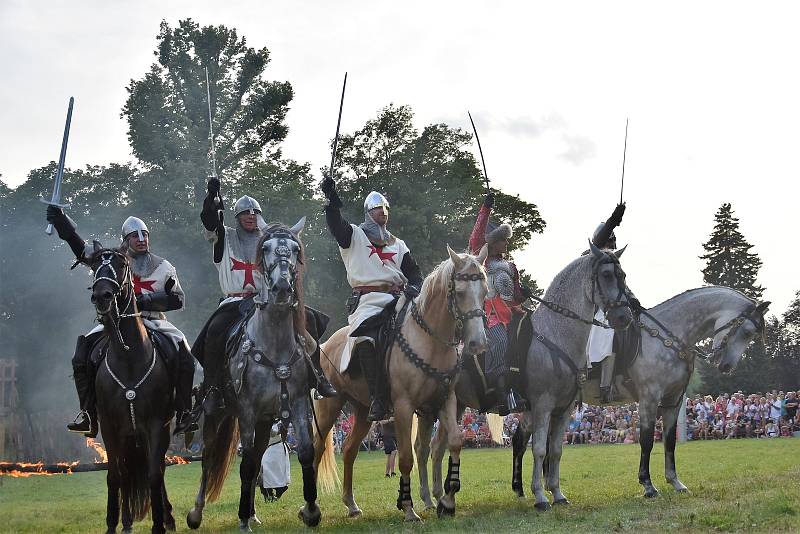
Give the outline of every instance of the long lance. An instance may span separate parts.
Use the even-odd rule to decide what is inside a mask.
[[[487,193],[491,191],[490,190],[488,175],[486,168],[484,156],[482,150],[481,144],[479,138],[478,133],[471,115],[468,110],[468,115],[470,119],[475,137],[477,142],[484,172],[484,176]]]
[[[54,180],[54,187],[50,201],[40,196],[40,200],[44,203],[62,208],[69,207],[69,204],[60,204],[61,190],[61,186],[63,178],[71,121],[74,102],[74,97],[70,97],[67,115],[61,148],[57,170]],[[52,235],[53,229],[53,225],[49,223],[45,231],[47,235]]]
[[[620,197],[620,205],[623,201],[624,181],[625,167],[627,144],[628,124],[628,118],[626,118],[626,123],[625,136],[623,157],[622,168],[621,186]]]
[[[343,103],[345,94],[347,78],[347,73],[346,71],[344,78],[341,97],[335,137],[333,147],[329,173],[329,179],[332,180],[333,178],[333,174],[338,145],[338,141],[343,107]]]
[[[210,92],[210,86],[208,72],[208,68],[205,66],[205,71],[207,94],[207,99],[209,123],[209,138],[211,158],[212,167],[211,172],[211,177],[217,178],[216,164],[215,141],[213,130],[213,119]],[[218,193],[215,199],[215,203],[218,207],[222,205],[222,201],[220,196]]]

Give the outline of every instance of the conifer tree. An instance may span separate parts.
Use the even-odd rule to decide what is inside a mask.
[[[753,246],[746,241],[739,228],[739,219],[735,217],[730,203],[723,203],[715,216],[715,226],[708,241],[702,245],[707,253],[699,257],[706,261],[706,267],[702,270],[705,283],[709,284],[726,286],[741,291],[752,298],[757,299],[762,296],[764,288],[756,283],[757,275],[762,263],[757,254],[750,251]]]

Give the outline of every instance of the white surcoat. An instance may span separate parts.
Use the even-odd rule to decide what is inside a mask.
[[[346,269],[348,282],[352,288],[367,287],[389,289],[398,289],[405,285],[408,281],[401,269],[402,259],[410,251],[403,240],[395,238],[392,244],[379,247],[372,244],[362,229],[356,225],[351,225],[353,230],[350,247],[339,249]],[[373,291],[362,295],[355,311],[348,316],[348,337],[340,364],[340,371],[344,372],[349,364],[353,348],[361,341],[374,342],[372,338],[364,336],[354,338],[349,335],[367,319],[381,312],[394,297],[388,293]]]
[[[219,274],[219,281],[222,292],[227,296],[221,303],[222,304],[236,300],[240,300],[243,296],[259,293],[264,285],[263,276],[255,262],[255,251],[243,251],[244,245],[240,241],[236,229],[225,226],[225,246],[221,261],[215,264]],[[210,243],[215,244],[217,240],[216,231],[209,231],[204,229],[204,235]]]
[[[272,426],[270,436],[270,440],[261,462],[261,484],[264,489],[284,487],[290,485],[290,466],[288,446],[283,442],[279,429],[279,424],[277,423]]]
[[[591,328],[586,348],[588,368],[591,368],[593,363],[597,363],[602,362],[605,358],[613,353],[613,347],[614,329],[608,329],[593,325]],[[594,318],[602,323],[606,320],[603,311],[599,309]]]

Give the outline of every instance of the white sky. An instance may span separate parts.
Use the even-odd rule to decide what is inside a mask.
[[[492,183],[537,204],[549,226],[517,259],[545,287],[557,271],[586,248],[586,238],[610,213],[618,199],[625,117],[630,117],[625,193],[628,209],[617,240],[630,245],[623,262],[629,283],[646,306],[702,283],[700,254],[713,226],[713,215],[722,202],[732,202],[743,232],[765,264],[758,276],[775,313],[782,313],[800,285],[796,244],[800,125],[797,8],[792,2],[548,2],[337,2],[81,1],[0,0],[0,173],[9,185],[21,184],[28,171],[58,158],[68,97],[76,97],[67,166],[131,161],[124,120],[119,117],[130,79],[142,77],[152,62],[159,22],[191,17],[202,25],[221,24],[237,28],[253,47],[268,46],[272,60],[267,77],[291,82],[296,92],[287,121],[291,131],[284,145],[285,155],[319,168],[329,163],[328,142],[333,135],[343,72],[349,71],[342,130],[353,131],[389,102],[412,106],[418,128],[436,121],[468,129],[467,108],[477,121]]]

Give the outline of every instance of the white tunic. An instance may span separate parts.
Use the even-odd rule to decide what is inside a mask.
[[[598,363],[604,360],[608,356],[613,354],[613,347],[614,329],[607,329],[597,326],[592,326],[586,348],[588,363],[588,368],[591,368],[593,363]],[[602,311],[599,309],[594,318],[599,321],[603,322],[605,318]]]
[[[264,489],[284,487],[290,485],[290,466],[288,446],[283,442],[279,429],[279,424],[277,423],[272,426],[269,444],[262,458],[261,465],[261,484]]]
[[[215,264],[219,274],[219,281],[222,292],[228,297],[221,304],[240,299],[244,296],[261,292],[263,285],[263,276],[258,268],[257,264],[249,262],[246,258],[255,256],[255,252],[244,253],[241,249],[239,238],[235,229],[225,225],[225,246],[221,261]],[[217,240],[217,235],[215,231],[204,230],[204,235],[210,243],[215,244]]]
[[[150,275],[143,277],[134,274],[132,278],[135,296],[157,292],[164,292],[166,283],[171,277],[176,281],[171,291],[175,293],[183,293],[175,268],[168,260],[163,260]],[[141,314],[146,327],[166,335],[177,347],[181,343],[187,343],[184,334],[176,327],[167,320],[165,314],[159,311],[142,311]],[[105,328],[101,324],[94,327],[87,335],[101,331]]]
[[[353,232],[349,248],[339,248],[347,273],[348,282],[353,289],[365,286],[389,290],[393,288],[397,289],[405,285],[408,281],[401,269],[402,259],[409,250],[403,240],[395,238],[393,243],[380,248],[371,243],[363,230],[358,225],[351,225]],[[371,292],[362,295],[356,310],[348,317],[348,338],[340,363],[340,371],[344,372],[349,364],[353,348],[361,341],[375,342],[370,337],[353,338],[349,336],[365,320],[381,312],[394,298],[391,294],[379,292]]]

